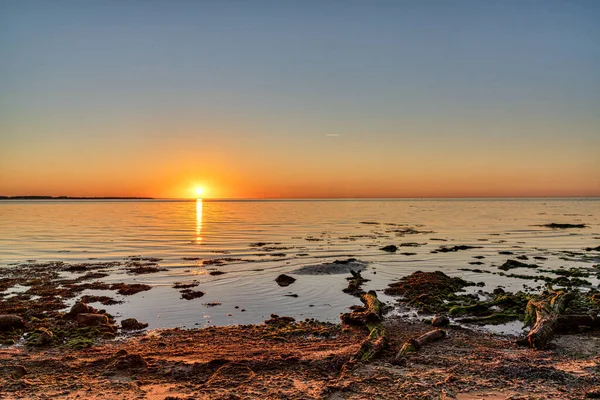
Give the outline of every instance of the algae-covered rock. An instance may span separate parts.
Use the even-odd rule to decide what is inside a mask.
[[[441,271],[429,272],[416,271],[412,274],[404,277],[398,282],[392,283],[384,290],[384,294],[402,296],[401,301],[417,307],[421,310],[427,312],[444,312],[448,310],[452,304],[448,303],[448,299],[456,297],[455,293],[461,290],[465,287],[474,285],[474,283],[466,281],[458,277],[454,278],[448,276]]]
[[[354,258],[349,258],[345,260],[337,260],[336,261],[313,265],[308,265],[292,271],[294,274],[305,275],[319,275],[342,274],[349,274],[351,270],[357,272],[365,270],[367,266],[366,262],[358,260]]]
[[[54,337],[53,333],[49,330],[45,328],[40,328],[33,332],[37,334],[35,345],[42,346],[52,343]]]
[[[489,305],[478,303],[480,304],[464,305],[456,305],[449,309],[449,314],[453,316],[466,315],[481,315],[482,313],[486,313],[489,309]]]
[[[517,268],[538,268],[538,265],[534,264],[529,264],[525,263],[515,260],[509,259],[502,265],[498,267],[500,269],[506,271]]]
[[[399,281],[391,284],[383,291],[389,295],[400,295],[405,297],[406,299],[413,300],[424,294],[431,295],[447,296],[449,294],[457,292],[465,287],[475,285],[471,282],[466,281],[461,278],[452,278],[440,271],[428,272],[416,271],[410,275],[404,277]]]

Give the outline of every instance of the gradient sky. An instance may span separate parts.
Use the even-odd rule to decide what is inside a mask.
[[[600,1],[58,1],[0,0],[0,195],[42,195],[190,197],[194,186],[204,186],[208,197],[378,197],[537,196],[600,195]]]

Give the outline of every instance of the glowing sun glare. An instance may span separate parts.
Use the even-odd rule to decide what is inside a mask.
[[[195,193],[200,196],[201,195],[202,195],[204,191],[203,188],[199,187],[196,187],[195,189]]]

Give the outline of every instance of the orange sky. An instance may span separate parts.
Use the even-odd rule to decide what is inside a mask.
[[[63,152],[62,146],[45,143],[38,147],[24,145],[21,151],[13,149],[0,160],[2,170],[11,172],[0,177],[0,193],[4,195],[139,196],[175,198],[194,197],[195,187],[203,187],[207,198],[386,197],[476,197],[507,196],[600,196],[600,178],[595,148],[585,149],[569,143],[546,143],[547,149],[517,141],[484,149],[474,147],[477,143],[470,141],[461,143],[451,137],[436,143],[414,144],[408,149],[401,139],[390,141],[386,146],[376,143],[362,144],[362,138],[321,136],[312,138],[313,143],[297,143],[273,148],[267,140],[261,145],[252,147],[248,142],[233,148],[219,141],[205,146],[189,145],[178,140],[160,140],[152,146],[137,147],[134,143],[129,145],[108,140],[109,150],[99,151],[105,140],[100,140],[94,147],[80,146],[77,151]]]

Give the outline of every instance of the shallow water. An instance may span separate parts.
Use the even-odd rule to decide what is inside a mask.
[[[600,262],[600,253],[581,250],[600,245],[600,199],[514,199],[265,201],[0,201],[0,269],[28,260],[77,262],[96,261],[120,261],[130,256],[157,257],[168,271],[142,275],[115,273],[101,280],[108,282],[138,282],[153,285],[152,290],[124,297],[111,292],[104,292],[126,303],[102,308],[121,317],[135,317],[157,327],[222,325],[261,322],[271,313],[333,321],[358,299],[341,292],[348,285],[344,274],[320,275],[292,274],[299,268],[352,257],[368,263],[363,276],[372,280],[364,288],[382,290],[391,282],[418,270],[441,270],[450,275],[485,284],[481,289],[490,291],[500,284],[512,292],[541,284],[534,281],[460,270],[468,268],[499,272],[497,267],[508,260],[524,254],[543,269],[589,267]],[[180,298],[179,290],[171,287],[175,283],[195,280],[201,284],[196,289],[207,293],[203,297],[189,301]],[[588,224],[587,228],[558,230],[539,226],[551,222]],[[298,280],[288,287],[280,287],[273,281],[280,273],[288,273]],[[462,251],[430,253],[442,246],[468,245],[481,247]],[[395,254],[378,250],[384,245],[418,242],[418,247],[400,247]],[[242,260],[226,261],[221,265],[203,265],[206,261],[225,257]],[[398,235],[409,226],[422,233]],[[508,273],[533,274],[535,270],[517,269]],[[587,254],[587,258],[569,255],[568,251]],[[213,269],[226,274],[215,276],[208,274]],[[394,299],[381,294],[381,298],[393,304]],[[548,260],[533,260],[531,256],[544,256]],[[214,308],[204,305],[213,302],[222,303]],[[10,289],[0,295],[10,296],[15,290]],[[511,251],[513,255],[501,255],[498,251]],[[259,247],[252,245],[258,242],[270,243]],[[598,280],[590,277],[591,284],[598,285]],[[469,265],[478,260],[483,265]]]

